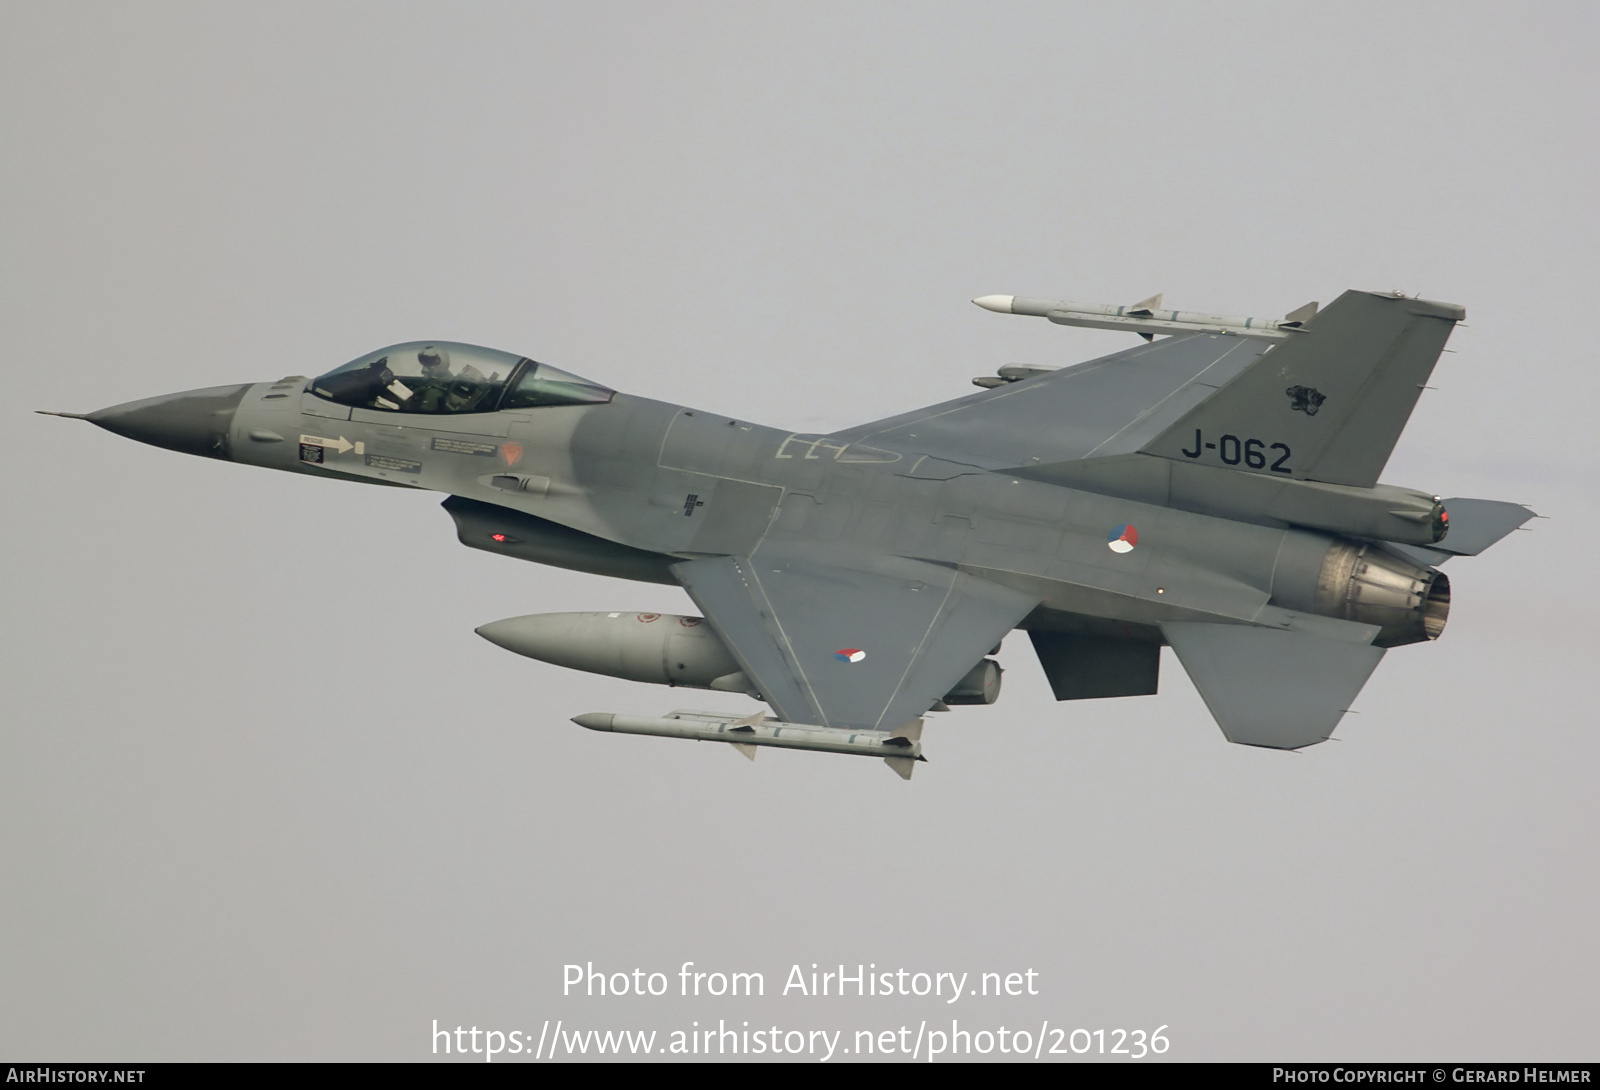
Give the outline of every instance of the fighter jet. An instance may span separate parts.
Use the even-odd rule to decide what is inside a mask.
[[[683,587],[699,615],[605,612],[511,617],[477,629],[489,642],[538,660],[635,681],[748,694],[772,713],[579,714],[573,721],[589,729],[731,743],[751,758],[761,745],[880,757],[905,779],[921,759],[924,717],[959,704],[991,704],[1000,692],[999,644],[1013,628],[1026,630],[1057,700],[1066,701],[1156,694],[1163,645],[1172,649],[1230,742],[1293,750],[1327,740],[1388,649],[1439,638],[1452,601],[1443,562],[1483,551],[1534,515],[1520,504],[1439,496],[1377,482],[1463,308],[1392,293],[1348,291],[1321,312],[1312,303],[1277,321],[1163,310],[1159,296],[1127,308],[994,295],[973,300],[990,311],[1141,334],[1135,347],[1066,368],[1005,366],[964,397],[828,434],[807,434],[626,394],[522,355],[442,340],[391,345],[319,375],[190,391],[113,406],[81,417],[117,435],[185,453],[340,480],[440,491],[463,545],[556,567]]]

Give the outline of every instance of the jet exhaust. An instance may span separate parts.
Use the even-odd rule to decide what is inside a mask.
[[[1388,648],[1437,639],[1445,628],[1450,606],[1450,586],[1448,577],[1440,571],[1411,564],[1374,545],[1339,541],[1328,550],[1317,581],[1315,613],[1381,627],[1373,645]]]

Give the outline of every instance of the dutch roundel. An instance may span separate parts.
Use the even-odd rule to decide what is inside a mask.
[[[1119,553],[1126,553],[1132,551],[1138,543],[1138,534],[1136,528],[1130,524],[1123,524],[1112,530],[1108,538],[1108,547],[1113,551]]]
[[[839,661],[847,663],[858,663],[865,659],[865,652],[859,649],[847,648],[838,650],[834,653],[834,657]]]

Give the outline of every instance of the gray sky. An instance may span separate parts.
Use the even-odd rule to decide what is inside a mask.
[[[0,321],[7,353],[0,720],[0,1057],[35,1059],[409,1059],[429,1057],[431,1021],[537,1033],[541,1023],[673,1031],[696,1021],[854,1030],[941,1024],[1166,1029],[1176,1059],[1593,1059],[1597,1051],[1597,735],[1590,697],[1597,595],[1592,304],[1597,291],[1596,8],[1581,4],[87,4],[7,2],[0,16]],[[1332,742],[1294,756],[1227,745],[1170,656],[1159,697],[1056,705],[1021,633],[1007,639],[1002,703],[940,717],[924,739],[931,761],[906,785],[876,762],[769,751],[752,766],[724,748],[589,733],[566,722],[575,713],[750,705],[574,673],[511,656],[472,634],[490,619],[569,609],[693,611],[682,592],[515,563],[460,548],[435,494],[346,486],[176,455],[30,410],[86,410],[159,393],[325,370],[385,343],[448,338],[515,350],[632,392],[798,429],[828,430],[958,395],[1003,362],[1068,363],[1128,346],[1132,338],[985,313],[966,300],[991,292],[1128,303],[1157,291],[1183,309],[1274,315],[1352,287],[1419,292],[1469,309],[1384,478],[1413,488],[1526,502],[1548,517],[1480,558],[1453,562],[1454,615],[1439,643],[1391,653]],[[967,972],[1037,970],[1037,997],[823,1000],[778,994],[792,963]],[[561,997],[563,964],[764,972],[768,995],[750,1000]]]

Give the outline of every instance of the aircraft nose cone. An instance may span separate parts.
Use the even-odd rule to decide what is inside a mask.
[[[145,399],[104,408],[86,415],[90,422],[121,436],[174,451],[224,459],[230,458],[229,433],[233,417],[249,385],[209,388]]]

